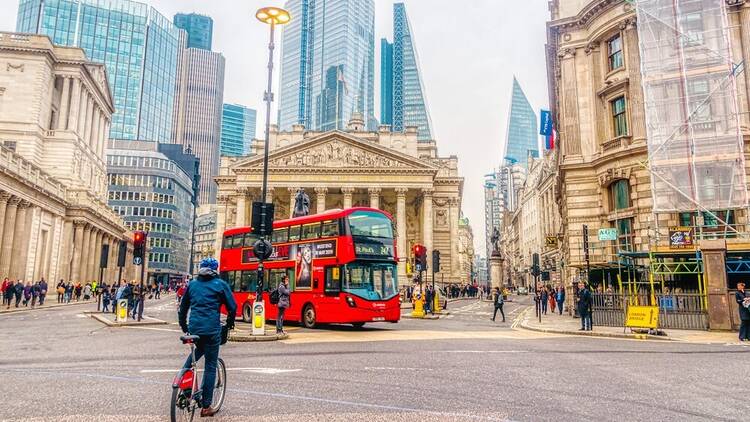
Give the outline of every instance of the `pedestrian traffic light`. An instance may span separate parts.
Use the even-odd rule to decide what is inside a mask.
[[[540,275],[540,267],[539,254],[535,252],[532,256],[532,275],[535,277],[539,275]]]
[[[140,260],[142,261],[145,254],[146,245],[146,236],[147,238],[146,232],[139,230],[134,232],[134,253],[133,251],[134,260]]]
[[[438,250],[433,250],[432,254],[432,258],[433,272],[440,272],[440,251]]]
[[[417,272],[427,270],[426,251],[426,246],[419,244],[415,244],[412,249],[414,255],[416,270]]]

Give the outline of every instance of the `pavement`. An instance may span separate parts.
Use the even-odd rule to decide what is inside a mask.
[[[12,306],[9,308],[4,307],[0,307],[0,314],[24,312],[39,310],[49,309],[61,307],[76,306],[90,304],[96,305],[97,303],[94,299],[86,301],[83,300],[79,301],[72,301],[68,303],[56,303],[56,295],[52,301],[49,300],[50,296],[48,296],[46,301],[45,301],[44,305],[35,307],[19,305],[19,307]]]
[[[271,342],[229,343],[220,349],[228,370],[228,389],[225,405],[214,421],[421,421],[428,419],[443,421],[747,421],[747,403],[739,392],[746,391],[750,360],[748,345],[691,343],[590,337],[524,330],[518,326],[529,303],[506,304],[507,323],[491,321],[492,304],[475,301],[453,306],[451,315],[436,321],[404,320],[397,323],[372,323],[359,330],[350,326],[329,325],[313,330],[289,325],[289,339]],[[189,350],[178,341],[174,300],[148,301],[145,313],[168,323],[160,326],[107,327],[87,317],[79,307],[66,307],[0,316],[0,397],[10,397],[0,409],[0,421],[167,421],[171,381]]]
[[[660,330],[662,335],[653,335],[640,332],[634,332],[623,327],[614,327],[594,326],[592,331],[580,331],[581,325],[581,320],[563,313],[563,315],[548,313],[542,315],[541,324],[532,306],[525,310],[518,326],[524,329],[548,333],[585,336],[636,339],[663,340],[689,342],[707,344],[740,344],[737,332],[719,331],[680,330],[670,329]]]

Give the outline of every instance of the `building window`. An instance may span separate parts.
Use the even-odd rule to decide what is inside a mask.
[[[633,251],[634,236],[633,229],[633,218],[626,218],[624,219],[620,219],[616,221],[616,225],[618,234],[618,249],[626,251]]]
[[[628,132],[627,124],[626,101],[624,95],[611,101],[611,105],[613,120],[614,136],[616,137],[627,136]]]
[[[631,205],[629,183],[627,179],[622,179],[611,184],[609,188],[610,196],[610,206],[611,210],[619,210],[629,208]]]
[[[691,13],[684,14],[683,21],[683,46],[696,46],[704,44],[704,32],[703,17],[701,11],[695,11]]]
[[[708,81],[703,79],[702,79],[688,81],[689,106],[693,121],[710,121],[712,115],[710,97],[710,89]]]
[[[621,68],[623,64],[622,39],[620,33],[612,38],[607,42],[608,48],[609,66],[609,70],[612,71]]]

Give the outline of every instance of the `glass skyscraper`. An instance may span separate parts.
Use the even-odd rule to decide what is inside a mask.
[[[210,17],[192,13],[189,14],[179,13],[174,16],[174,24],[179,28],[184,29],[187,33],[187,48],[196,48],[210,51],[212,47],[212,35],[213,21]]]
[[[154,9],[145,4],[126,0],[21,0],[17,20],[17,32],[47,34],[55,44],[83,48],[90,60],[105,63],[116,112],[112,116],[110,138],[119,139],[170,142],[172,131],[178,59],[184,42],[184,33]]]
[[[242,156],[247,154],[250,148],[250,144],[255,137],[256,121],[256,110],[248,108],[244,106],[235,104],[223,104],[221,143],[221,155],[234,156]]]
[[[529,154],[536,158],[539,156],[538,143],[538,125],[536,115],[520,85],[514,76],[510,110],[507,128],[505,155],[504,161],[512,163],[517,163],[525,167],[527,166],[527,158]]]
[[[432,140],[431,120],[419,69],[418,56],[410,24],[406,14],[405,4],[396,2],[393,7],[393,23],[394,31],[392,44],[385,39],[381,39],[381,123],[391,125],[393,131],[400,132],[404,130],[406,126],[418,126],[418,140]]]
[[[344,129],[353,113],[361,113],[369,129],[374,130],[377,124],[374,112],[374,0],[288,0],[285,7],[293,17],[289,24],[283,26],[281,54],[281,76],[278,123],[281,130],[289,130],[293,124],[300,123],[310,130]]]

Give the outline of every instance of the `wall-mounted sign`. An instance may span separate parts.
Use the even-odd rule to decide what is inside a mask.
[[[546,236],[545,239],[545,243],[547,247],[557,247],[558,245],[558,238],[555,236]]]
[[[598,240],[601,241],[616,241],[617,239],[617,229],[615,228],[603,228],[598,230]]]
[[[670,247],[675,248],[684,248],[688,247],[693,246],[693,232],[691,227],[680,226],[676,227],[671,227],[669,230]]]

